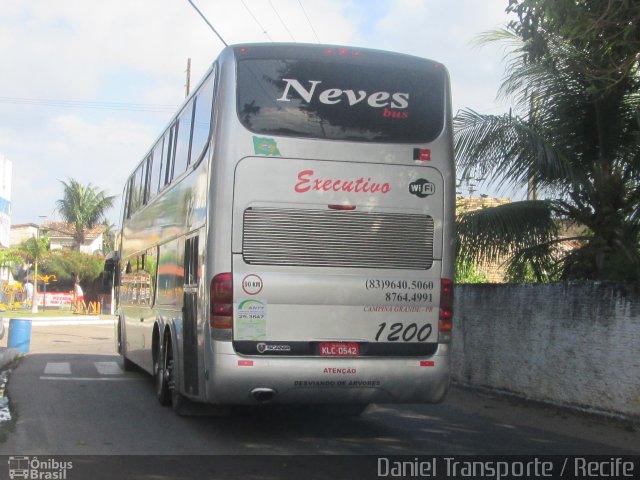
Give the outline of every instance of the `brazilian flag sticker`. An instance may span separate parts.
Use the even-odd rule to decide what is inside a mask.
[[[275,140],[270,138],[260,137],[253,136],[254,149],[255,153],[259,155],[276,156],[282,156],[278,149],[277,144]]]

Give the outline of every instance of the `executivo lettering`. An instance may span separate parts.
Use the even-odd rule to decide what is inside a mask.
[[[314,177],[314,170],[304,170],[299,172],[297,177],[299,181],[295,185],[294,190],[299,193],[304,193],[310,191],[324,191],[366,193],[377,193],[386,194],[391,191],[391,187],[388,182],[380,183],[374,181],[370,178],[361,177],[357,179],[326,179]]]

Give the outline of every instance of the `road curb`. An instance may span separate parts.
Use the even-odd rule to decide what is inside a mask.
[[[115,321],[113,320],[91,320],[73,319],[68,320],[38,320],[32,321],[32,328],[43,327],[70,326],[102,325],[113,325]]]
[[[4,368],[4,367],[12,362],[17,358],[19,354],[18,350],[12,348],[0,347],[0,370]]]
[[[23,318],[26,320],[30,320],[32,327],[36,328],[39,327],[86,325],[110,325],[114,323],[116,319],[106,319],[99,316],[63,316],[59,317]],[[5,332],[8,331],[10,318],[4,318],[4,323]],[[15,318],[22,319],[19,316]]]
[[[12,319],[18,319],[31,320],[33,323],[41,321],[49,321],[53,322],[58,321],[64,321],[81,320],[85,321],[90,320],[99,320],[102,318],[98,315],[69,315],[53,316],[49,317],[45,316],[41,317],[32,317],[16,315],[10,316],[6,316],[0,317],[7,323]]]

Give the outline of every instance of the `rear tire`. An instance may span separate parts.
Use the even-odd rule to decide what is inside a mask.
[[[136,364],[126,357],[125,344],[122,331],[121,323],[123,319],[119,318],[117,328],[117,349],[118,353],[122,356],[123,362],[123,370],[126,372],[131,372],[138,371],[138,368]]]
[[[168,406],[172,404],[173,389],[171,384],[173,380],[173,360],[171,340],[169,335],[166,335],[157,356],[154,366],[154,372],[156,391],[156,395],[160,404],[164,406]]]

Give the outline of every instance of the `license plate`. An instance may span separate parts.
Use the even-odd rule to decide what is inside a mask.
[[[329,356],[352,357],[360,356],[360,344],[353,342],[323,342],[319,344],[320,352],[320,356]]]

